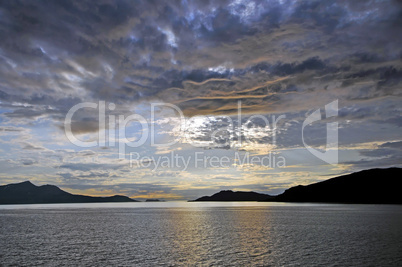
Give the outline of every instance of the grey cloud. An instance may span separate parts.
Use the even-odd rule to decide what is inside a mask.
[[[32,159],[25,159],[21,160],[21,163],[24,165],[32,165],[37,163],[37,161]]]
[[[64,172],[58,173],[57,174],[64,178],[63,179],[66,183],[77,182],[84,183],[96,181],[100,182],[101,181],[105,181],[110,180],[110,176],[112,176],[106,171],[99,172],[93,171],[82,173],[78,174],[69,172],[62,173]]]
[[[362,151],[359,153],[364,156],[376,158],[376,157],[380,158],[381,157],[388,157],[396,153],[394,151],[390,149],[374,149],[376,150]]]
[[[397,141],[395,142],[387,142],[381,145],[380,147],[383,148],[389,148],[398,149],[402,149],[402,141]]]
[[[348,161],[343,163],[349,165],[350,165],[353,170],[353,171],[374,168],[379,168],[392,167],[390,166],[396,167],[400,167],[401,165],[401,158],[402,157],[399,156],[395,157],[386,157],[373,160],[371,159],[365,159],[354,161]]]
[[[381,167],[382,168],[389,166],[401,166],[402,162],[401,147],[402,141],[396,141],[394,142],[387,142],[380,145],[376,148],[368,150],[360,150],[359,154],[363,156],[363,158],[359,160],[353,161],[348,161],[344,163],[356,168],[360,169]]]
[[[13,160],[10,159],[6,161],[1,161],[2,164],[6,163],[8,166],[13,165],[16,167],[27,166],[29,166],[34,165],[38,163],[38,160],[33,158],[19,158],[21,159]]]
[[[77,156],[85,156],[83,157],[89,156],[93,156],[97,154],[93,151],[91,150],[82,150],[84,151],[79,151],[77,154]]]
[[[266,2],[227,1],[204,4],[189,1],[176,4],[165,2],[155,4],[147,1],[131,2],[126,1],[94,3],[85,2],[24,2],[20,3],[6,2],[2,5],[3,25],[14,26],[5,28],[6,41],[1,48],[2,59],[8,67],[2,69],[1,75],[11,77],[2,85],[3,100],[30,103],[36,105],[42,102],[54,104],[55,109],[38,110],[33,108],[15,110],[6,116],[13,117],[23,116],[32,118],[40,115],[61,116],[74,102],[95,99],[113,100],[120,103],[137,101],[145,97],[164,97],[159,94],[169,87],[181,87],[184,80],[200,82],[213,78],[232,78],[243,79],[246,74],[257,80],[264,76],[275,76],[294,75],[306,71],[314,72],[309,76],[330,74],[339,70],[339,66],[362,62],[377,64],[388,61],[402,53],[396,44],[400,41],[393,33],[397,28],[399,3],[390,1],[392,8],[374,2],[370,3],[360,2],[360,8],[349,2],[340,3],[331,1],[295,2],[270,1]],[[400,74],[398,65],[378,78],[385,81],[380,87],[398,85]],[[380,36],[375,43],[366,40],[366,36],[360,34],[365,22]],[[249,106],[281,103],[281,94],[259,101],[249,100]],[[190,103],[199,107],[200,112],[214,112],[201,109],[205,103],[218,106],[230,105],[230,101],[199,101]],[[384,43],[396,49],[395,53],[377,54],[375,47]],[[214,72],[207,69],[227,64],[227,71]],[[359,38],[342,38],[357,34],[361,41],[353,46],[350,42]],[[293,84],[301,84],[301,79],[308,80],[308,76],[294,79]],[[308,36],[315,46],[302,44]],[[182,96],[177,93],[175,97],[183,102],[188,95]],[[227,90],[241,87],[227,85]],[[342,51],[345,44],[350,49],[346,52]],[[300,34],[291,28],[300,27]],[[331,65],[325,62],[330,59],[335,61]],[[278,54],[287,55],[279,60]],[[334,81],[345,78],[335,76]],[[259,49],[254,44],[264,44]],[[259,112],[260,107],[249,112]],[[331,51],[326,57],[323,51]],[[67,95],[61,96],[60,89]],[[298,90],[307,90],[301,86]],[[17,95],[14,88],[20,90]]]
[[[381,159],[386,158],[390,160],[391,159],[402,159],[402,156],[400,155],[402,151],[402,141],[398,141],[394,142],[388,142],[384,143],[377,148],[378,149],[360,151],[360,154],[367,157],[377,158]]]
[[[379,124],[387,124],[394,125],[400,128],[401,126],[402,128],[402,116],[398,115],[398,113],[396,113],[394,116],[388,117],[382,120],[376,120],[375,122]],[[395,111],[397,112],[398,112],[397,110]],[[392,110],[394,111],[396,110]]]
[[[37,146],[33,144],[27,142],[23,142],[25,143],[22,143],[24,151],[25,150],[37,150],[42,151],[40,150],[45,150],[45,148],[41,146]]]
[[[24,131],[24,129],[19,127],[7,126],[3,126],[5,127],[0,127],[0,132],[20,132]]]
[[[229,180],[227,181],[236,180],[241,180],[237,178],[226,177],[220,176],[217,177],[213,177],[214,180]]]
[[[112,100],[121,107],[120,113],[128,112],[131,105],[140,101],[164,100],[179,105],[188,116],[202,114],[234,114],[238,99],[242,101],[244,113],[296,113],[319,107],[338,97],[345,106],[361,101],[400,95],[401,66],[400,32],[402,25],[400,16],[401,4],[396,1],[381,2],[371,1],[346,2],[326,1],[267,1],[183,2],[179,3],[139,1],[69,2],[23,2],[2,2],[1,33],[5,40],[0,46],[0,83],[2,107],[12,110],[2,115],[11,120],[50,117],[61,130],[64,117],[69,108],[82,101]],[[375,107],[358,107],[351,111],[340,110],[340,118],[361,121],[382,117],[382,121],[399,122],[399,116],[389,118],[392,107],[385,105],[380,113]],[[97,111],[85,111],[77,114],[72,123],[73,132],[77,134],[96,132],[98,128]],[[218,142],[224,144],[227,137],[222,135]],[[313,142],[321,140],[314,137]]]
[[[58,168],[62,168],[67,169],[74,171],[74,170],[83,171],[88,171],[101,169],[104,170],[110,170],[108,169],[114,170],[119,169],[124,167],[124,166],[117,164],[110,164],[90,163],[67,163],[59,166]]]

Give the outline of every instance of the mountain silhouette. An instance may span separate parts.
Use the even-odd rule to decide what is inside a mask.
[[[229,190],[221,191],[211,196],[206,196],[199,198],[193,201],[258,201],[281,202],[314,202],[337,203],[385,204],[402,204],[402,195],[399,183],[402,179],[402,168],[389,168],[387,169],[371,169],[337,177],[305,186],[299,185],[286,190],[281,195],[273,196],[252,192],[234,192]]]
[[[261,201],[266,200],[272,198],[270,195],[253,192],[235,191],[236,192],[229,190],[223,190],[211,196],[204,196],[193,201]]]
[[[286,190],[285,192],[275,197],[274,201],[289,202],[328,202],[347,203],[398,204],[402,204],[402,196],[400,186],[400,182],[402,179],[402,168],[389,168],[387,169],[371,169],[337,177],[327,180],[305,186],[299,185]],[[273,201],[267,198],[266,201]]]
[[[24,182],[0,186],[0,204],[31,204],[54,203],[83,203],[106,202],[136,202],[136,200],[124,196],[118,195],[107,197],[96,197],[81,195],[75,195],[64,191],[57,187],[58,186],[50,185],[37,186],[28,181]]]
[[[154,199],[146,199],[145,202],[164,202],[164,200]]]

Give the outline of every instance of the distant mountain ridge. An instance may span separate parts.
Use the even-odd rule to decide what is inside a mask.
[[[371,169],[336,177],[330,179],[305,186],[301,185],[290,188],[280,195],[274,196],[252,192],[235,192],[228,190],[219,192],[211,196],[206,196],[199,198],[193,201],[258,201],[281,202],[308,202],[343,203],[380,204],[402,204],[402,191],[399,186],[402,179],[402,168],[389,168],[387,169]],[[265,195],[266,199],[259,199]]]
[[[62,190],[56,186],[50,185],[37,186],[28,181],[0,186],[0,204],[34,204],[57,203],[85,203],[108,202],[136,202],[138,201],[125,196],[118,195],[107,197],[96,197],[81,195],[75,195]]]
[[[253,192],[238,191],[224,190],[223,190],[211,196],[206,196],[199,198],[193,201],[261,201],[266,200],[272,198],[272,196],[265,194]]]
[[[402,168],[390,168],[386,169],[376,169],[366,170],[346,175],[335,177],[327,180],[304,186],[300,185],[288,189],[282,194],[275,196],[254,192],[223,190],[211,196],[206,196],[199,198],[193,201],[263,201],[286,202],[314,202],[339,203],[402,204],[402,196],[399,182],[402,180]],[[81,195],[75,195],[62,190],[56,186],[52,185],[37,186],[28,181],[24,182],[0,186],[0,204],[34,204],[57,203],[85,203],[108,202],[138,202],[128,197],[119,195],[107,197],[96,197]]]

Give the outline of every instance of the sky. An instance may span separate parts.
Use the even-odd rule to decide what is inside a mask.
[[[222,189],[253,191],[275,195],[292,186],[312,183],[340,175],[371,168],[383,168],[402,165],[402,3],[398,1],[290,1],[282,0],[248,1],[0,1],[0,185],[29,180],[37,185],[53,184],[69,192],[98,196],[121,194],[137,199],[156,198],[171,200],[186,200],[214,193]]]

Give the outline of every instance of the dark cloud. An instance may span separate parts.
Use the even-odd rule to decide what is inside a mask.
[[[124,167],[126,167],[120,164],[110,164],[90,163],[67,163],[59,166],[57,167],[59,168],[68,169],[73,171],[77,170],[79,171],[83,171],[100,170],[98,169],[105,170],[116,170]]]
[[[27,142],[23,142],[25,143],[22,143],[24,151],[25,150],[46,150],[43,147],[39,146],[37,146],[33,144]]]
[[[360,150],[359,154],[365,158],[359,160],[353,161],[348,161],[344,163],[360,169],[378,167],[397,166],[401,166],[402,158],[401,150],[402,148],[402,141],[395,141],[393,142],[387,142],[380,145],[376,148],[372,149]]]
[[[239,80],[254,79],[257,84],[269,79],[292,75],[291,81],[284,82],[283,88],[289,88],[289,83],[298,84],[297,91],[304,92],[310,88],[325,87],[338,81],[348,88],[366,78],[377,80],[377,91],[386,87],[386,94],[392,94],[399,83],[401,75],[400,66],[390,63],[401,55],[400,45],[401,38],[394,34],[400,27],[400,4],[394,0],[388,3],[366,2],[302,1],[298,2],[282,1],[224,1],[204,4],[190,1],[181,3],[140,1],[60,2],[45,1],[29,2],[4,1],[1,5],[2,18],[0,35],[4,41],[0,47],[2,64],[0,76],[7,77],[2,84],[0,97],[3,101],[28,103],[35,106],[14,110],[6,116],[34,118],[41,115],[54,116],[63,115],[75,102],[87,100],[111,100],[121,104],[152,98],[165,99],[166,94],[171,94],[170,101],[180,100],[182,109],[193,115],[195,108],[189,110],[189,105],[198,109],[200,113],[216,113],[217,106],[231,106],[233,100],[185,99],[216,94],[199,88],[200,93],[196,94],[182,85],[184,81],[202,82],[214,78],[232,79],[232,83],[221,85],[220,91],[233,92],[236,96],[246,89]],[[249,113],[262,111],[262,106],[281,105],[288,103],[280,96],[287,91],[279,90],[277,94],[259,99],[243,99],[250,108]],[[330,75],[347,69],[348,65],[351,71],[333,77],[329,80],[312,86],[310,80],[315,76]],[[183,95],[164,91],[171,87],[178,87],[188,92]],[[376,40],[371,40],[365,35],[367,24],[376,35]],[[370,64],[374,69],[356,69],[352,64]],[[51,104],[52,109],[38,110],[37,106],[44,103]],[[383,44],[392,49],[379,51]],[[231,112],[229,107],[218,112]],[[369,97],[379,97],[384,94],[373,94]]]
[[[381,145],[380,147],[383,148],[389,148],[398,149],[402,149],[402,141],[397,141],[395,142],[387,142]]]
[[[21,163],[26,166],[33,165],[37,163],[38,163],[38,161],[34,159],[23,159],[22,158]]]
[[[396,157],[390,157],[378,158],[373,161],[373,159],[365,159],[354,161],[348,161],[343,163],[346,164],[352,167],[351,170],[355,171],[356,170],[360,170],[373,168],[378,167],[384,168],[389,167],[400,167],[401,165],[401,157],[400,156]]]
[[[5,127],[0,127],[0,132],[20,132],[24,130],[23,128],[14,127],[10,126],[3,126]]]

